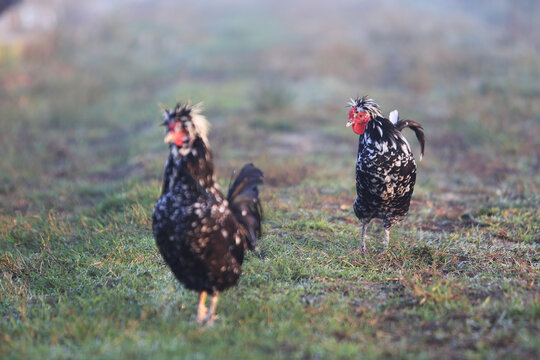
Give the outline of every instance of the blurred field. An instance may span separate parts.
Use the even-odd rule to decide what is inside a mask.
[[[540,41],[540,1],[411,1],[404,7],[393,1],[341,1],[322,3],[303,0],[255,2],[240,0],[187,2],[163,1],[97,1],[90,5],[60,0],[39,2],[56,16],[37,30],[16,21],[17,7],[0,17],[0,356],[5,359],[26,358],[186,358],[318,359],[341,358],[539,358],[540,350],[539,246],[540,242]],[[202,330],[193,322],[197,297],[176,283],[157,252],[151,232],[150,215],[158,194],[166,154],[158,102],[171,106],[177,101],[205,102],[205,112],[213,126],[210,137],[220,182],[225,187],[233,169],[252,161],[264,170],[266,183],[262,191],[266,217],[260,255],[249,254],[240,285],[222,296],[218,310],[221,317],[214,327]],[[345,127],[348,98],[366,94],[374,98],[387,114],[393,110],[424,125],[427,143],[409,217],[392,230],[390,251],[383,253],[381,224],[373,222],[368,229],[369,253],[363,257],[350,252],[358,245],[359,225],[352,210],[357,136]],[[412,132],[405,135],[416,145]]]

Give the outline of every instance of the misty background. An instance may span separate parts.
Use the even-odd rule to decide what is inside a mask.
[[[367,358],[538,358],[539,301],[538,276],[540,233],[540,1],[534,0],[288,1],[59,0],[0,1],[0,357],[13,358],[233,358],[354,358],[361,354]],[[240,284],[220,297],[219,319],[213,329],[201,329],[194,323],[195,295],[177,284],[159,256],[151,230],[151,212],[159,195],[163,168],[168,153],[159,103],[169,107],[190,101],[202,103],[212,127],[209,135],[218,181],[225,189],[233,170],[250,161],[263,170],[265,183],[260,192],[265,214],[260,254],[247,254]],[[368,230],[368,254],[361,256],[353,251],[358,245],[359,223],[353,212],[358,137],[346,126],[350,97],[370,95],[386,115],[397,108],[401,117],[422,123],[426,137],[425,155],[419,166],[409,215],[392,229],[390,251],[381,251],[382,227],[374,221]],[[412,131],[403,130],[418,161],[419,149]]]

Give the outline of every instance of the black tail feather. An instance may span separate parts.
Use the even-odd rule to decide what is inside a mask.
[[[395,125],[396,128],[400,131],[405,128],[407,127],[414,131],[417,138],[419,142],[421,149],[421,153],[420,160],[421,160],[424,154],[425,140],[425,136],[423,131],[423,127],[418,123],[414,121],[408,120],[399,120]]]
[[[229,202],[229,207],[237,219],[245,228],[247,232],[248,247],[253,250],[257,250],[257,240],[261,235],[261,224],[263,216],[262,208],[258,196],[258,190],[257,186],[263,184],[263,174],[261,170],[257,168],[252,164],[246,164],[235,179],[233,183],[229,187],[227,198]]]

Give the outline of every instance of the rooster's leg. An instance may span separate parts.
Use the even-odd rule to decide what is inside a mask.
[[[198,323],[202,323],[204,322],[208,312],[208,310],[205,304],[206,303],[207,293],[206,291],[201,291],[199,295],[199,301],[198,306],[197,315],[196,319]]]
[[[219,293],[217,291],[215,294],[211,296],[210,308],[206,317],[204,321],[207,325],[211,326],[218,317],[219,316],[215,315],[216,310],[218,301],[218,297]]]
[[[361,238],[362,244],[362,252],[366,252],[366,244],[365,237],[367,222],[363,221],[362,224]]]
[[[384,245],[385,243],[385,248],[388,249],[389,247],[389,236],[390,230],[389,228],[385,228],[384,230],[385,234]]]

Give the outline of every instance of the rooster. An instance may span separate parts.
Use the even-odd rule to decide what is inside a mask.
[[[237,284],[240,276],[245,249],[257,250],[257,241],[261,235],[262,208],[258,196],[258,186],[263,184],[263,172],[251,164],[244,166],[229,187],[228,194],[224,197],[214,179],[212,157],[207,136],[209,125],[205,117],[200,114],[200,106],[177,105],[174,110],[164,109],[164,124],[167,132],[165,142],[169,144],[169,155],[165,166],[161,196],[155,206],[152,219],[153,232],[159,251],[175,276],[186,288],[199,292],[199,300],[196,318],[198,323],[211,325],[217,317],[215,314],[219,293]],[[207,294],[211,296],[210,309],[206,307]]]
[[[390,228],[407,214],[416,179],[416,164],[410,146],[400,131],[407,127],[414,131],[421,147],[420,160],[424,153],[425,138],[422,126],[414,121],[406,120],[399,121],[397,109],[390,113],[389,120],[382,115],[379,106],[371,99],[365,96],[355,100],[351,99],[347,127],[352,126],[353,131],[360,136],[356,169],[356,183],[357,197],[354,203],[354,212],[362,223],[361,239],[362,243],[362,251],[366,252],[365,232],[367,224],[374,218],[382,219],[385,233],[384,245],[388,249]]]

